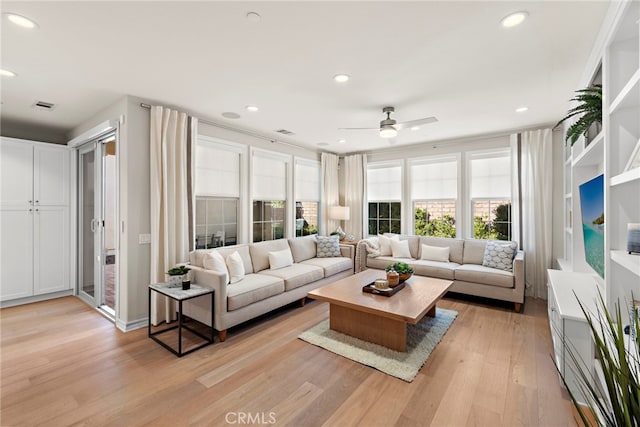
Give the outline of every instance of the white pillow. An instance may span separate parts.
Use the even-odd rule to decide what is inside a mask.
[[[402,241],[391,239],[390,242],[392,253],[393,258],[411,258],[411,254],[409,248],[409,243],[407,239]]]
[[[390,256],[392,255],[391,244],[390,245],[391,240],[399,241],[399,236],[395,235],[390,238],[386,236],[378,234],[378,241],[380,256]]]
[[[293,258],[290,249],[286,249],[278,251],[270,252],[269,251],[268,255],[270,267],[270,270],[274,270],[290,266],[293,264]]]
[[[239,254],[236,250],[226,258],[226,263],[229,271],[230,277],[230,284],[236,283],[242,280],[245,275],[245,271],[241,256]]]
[[[225,285],[229,283],[229,275],[225,261],[221,254],[216,251],[212,251],[204,255],[203,261],[203,265],[205,269],[214,271],[222,274],[225,276],[224,281]]]
[[[421,244],[421,259],[426,260],[444,262],[449,262],[450,247],[438,247]]]

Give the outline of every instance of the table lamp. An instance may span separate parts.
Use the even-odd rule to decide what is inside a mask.
[[[329,209],[329,218],[333,220],[346,221],[350,219],[350,208],[345,206],[330,206]],[[340,236],[340,239],[345,239],[346,233],[342,229],[340,225],[339,225],[335,232]]]

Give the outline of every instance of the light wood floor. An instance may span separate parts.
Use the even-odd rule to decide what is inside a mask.
[[[72,296],[60,299],[0,310],[1,330],[1,426],[66,425],[160,426],[241,424],[242,420],[264,425],[327,426],[374,425],[427,426],[500,426],[554,426],[575,425],[566,393],[562,393],[550,355],[551,347],[545,300],[528,300],[521,315],[512,312],[509,307],[446,297],[441,306],[459,311],[459,316],[412,383],[404,382],[295,338],[298,334],[328,316],[328,304],[309,300],[304,308],[292,307],[243,327],[230,330],[226,342],[212,345],[179,359],[146,337],[146,329],[121,334],[109,321]]]

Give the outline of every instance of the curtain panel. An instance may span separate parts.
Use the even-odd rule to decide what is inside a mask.
[[[339,159],[337,155],[330,153],[321,153],[322,186],[323,190],[321,204],[321,209],[323,221],[321,223],[322,228],[319,230],[320,234],[326,235],[336,230],[340,224],[339,221],[329,219],[328,211],[330,207],[339,205],[339,192],[338,163]]]
[[[194,154],[193,140],[197,134],[197,119],[189,117],[183,113],[159,106],[152,106],[150,114],[150,200],[151,264],[150,279],[152,283],[166,282],[166,271],[177,264],[188,260],[189,251],[193,243],[193,208],[194,204],[192,159]],[[150,320],[154,326],[162,322],[169,322],[176,319],[176,306],[163,296],[153,293]]]
[[[345,174],[344,205],[350,208],[350,220],[345,222],[345,231],[354,235],[355,240],[360,240],[366,235],[364,219],[367,216],[365,198],[366,193],[367,161],[367,157],[363,154],[345,156]]]

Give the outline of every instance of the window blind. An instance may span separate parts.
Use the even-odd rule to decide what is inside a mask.
[[[411,165],[411,194],[412,200],[457,199],[458,161],[454,158],[417,163]]]
[[[320,163],[309,161],[296,160],[295,167],[294,186],[295,184],[295,201],[320,201]]]
[[[369,167],[367,171],[367,196],[369,202],[382,201],[401,201],[402,197],[402,171],[400,165],[394,166],[377,166]]]
[[[236,198],[240,197],[240,152],[224,145],[199,140],[196,145],[195,166],[195,196],[233,197]]]
[[[280,158],[261,152],[253,152],[252,180],[253,200],[286,200],[286,174],[287,162],[284,158]]]
[[[510,157],[508,152],[500,152],[502,153],[491,155],[472,155],[471,160],[471,198],[502,198],[509,199],[511,196],[511,164]]]

